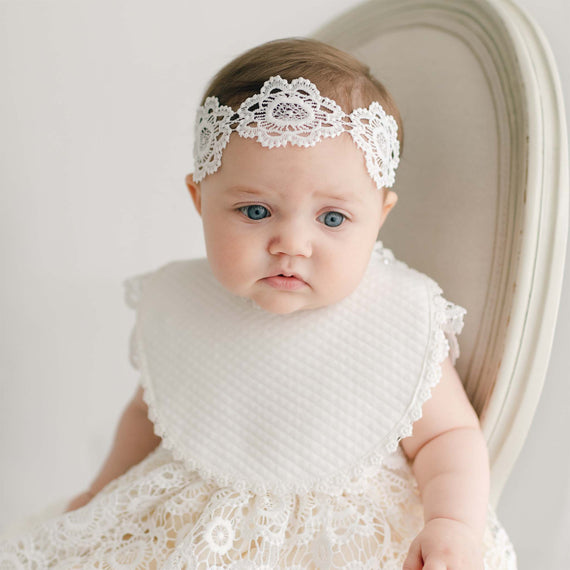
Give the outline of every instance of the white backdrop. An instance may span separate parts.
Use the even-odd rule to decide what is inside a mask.
[[[0,285],[0,526],[36,512],[50,503],[75,494],[87,487],[98,471],[110,447],[120,413],[136,389],[138,378],[127,359],[127,346],[134,315],[123,302],[122,280],[172,260],[205,255],[200,223],[184,184],[184,176],[192,170],[191,149],[194,111],[206,82],[224,63],[251,46],[280,37],[310,34],[325,22],[358,3],[354,0],[289,0],[281,5],[263,0],[204,2],[169,0],[159,3],[148,0],[0,0],[0,258],[3,270]],[[564,288],[549,372],[531,432],[504,492],[498,512],[517,549],[520,570],[570,569],[570,445],[570,396],[568,343],[570,338],[570,287]],[[565,0],[519,0],[548,36],[559,66],[568,112],[570,108],[570,41],[566,27],[570,19],[570,4]],[[566,262],[565,285],[570,284],[570,262]]]

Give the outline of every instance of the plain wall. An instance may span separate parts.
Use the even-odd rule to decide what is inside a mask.
[[[122,281],[129,276],[158,267],[168,261],[205,255],[201,226],[183,181],[192,168],[192,132],[195,108],[209,76],[238,53],[272,38],[310,34],[324,23],[358,3],[352,0],[289,0],[281,5],[260,0],[210,2],[129,0],[36,1],[0,0],[0,259],[3,267],[0,283],[0,463],[0,526],[24,517],[85,489],[96,475],[110,447],[120,413],[137,388],[138,378],[128,361],[127,348],[134,315],[124,304]],[[570,336],[570,264],[567,259],[565,279],[549,371],[531,431],[501,499],[498,514],[516,547],[520,570],[570,569],[570,447],[566,441],[570,430],[569,340]],[[570,4],[565,1],[521,0],[521,4],[542,28],[550,42],[559,67],[567,108],[570,89]]]

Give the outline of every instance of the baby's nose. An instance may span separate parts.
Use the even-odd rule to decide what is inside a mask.
[[[310,230],[302,221],[296,220],[284,220],[274,224],[273,229],[273,233],[270,239],[269,246],[270,253],[275,254],[281,253],[293,256],[301,255],[307,257],[311,255],[312,249]]]

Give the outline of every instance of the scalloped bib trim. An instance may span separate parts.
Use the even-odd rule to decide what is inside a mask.
[[[164,445],[190,470],[197,470],[202,478],[240,490],[281,493],[324,492],[336,495],[357,490],[365,477],[375,474],[403,437],[411,435],[413,423],[421,417],[421,409],[441,375],[441,363],[450,350],[453,362],[460,353],[455,336],[462,330],[465,309],[445,300],[436,281],[395,259],[392,252],[377,242],[363,279],[355,291],[340,302],[327,307],[283,315],[270,313],[224,289],[215,279],[206,259],[174,261],[154,271],[125,280],[128,304],[137,310],[137,320],[131,339],[131,363],[140,370],[149,415]]]

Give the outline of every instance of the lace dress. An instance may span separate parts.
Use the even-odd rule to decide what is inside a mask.
[[[347,375],[341,370],[327,374],[325,385],[305,380],[304,388],[315,390],[320,396],[297,401],[289,389],[281,400],[276,386],[272,386],[271,399],[263,400],[263,387],[253,383],[250,393],[232,358],[200,362],[203,346],[198,342],[194,353],[181,335],[187,328],[184,305],[189,282],[185,276],[202,273],[208,277],[193,292],[192,313],[208,343],[229,333],[233,342],[252,344],[246,333],[262,322],[261,355],[267,352],[271,328],[264,311],[241,300],[238,308],[250,317],[244,339],[236,339],[227,320],[228,306],[216,301],[225,318],[222,329],[196,318],[200,307],[208,306],[208,323],[215,316],[202,295],[225,295],[210,282],[206,264],[172,263],[159,272],[165,279],[154,278],[156,302],[147,302],[145,314],[140,308],[143,289],[148,300],[153,296],[148,274],[127,280],[127,302],[141,313],[131,339],[131,362],[140,370],[150,417],[163,442],[141,462],[110,483],[88,505],[69,513],[57,514],[0,540],[0,569],[24,568],[173,569],[290,569],[401,570],[410,545],[423,526],[423,509],[412,469],[398,442],[410,432],[441,373],[439,364],[449,351],[454,361],[459,353],[455,335],[461,331],[464,309],[444,300],[436,283],[399,262],[379,242],[370,261],[379,273],[384,299],[377,311],[385,323],[388,310],[398,310],[396,299],[386,292],[388,276],[399,298],[409,297],[399,308],[407,311],[405,334],[427,327],[409,342],[425,339],[421,373],[417,375],[412,354],[404,351],[400,361],[410,364],[396,366],[393,378],[385,365],[372,371],[373,384],[367,384],[365,371],[358,377],[379,416],[365,414],[366,400],[357,400],[355,384],[346,391],[334,381]],[[357,357],[368,363],[371,354],[381,361],[388,354],[397,361],[388,339],[398,335],[392,327],[378,344],[378,323],[370,312],[368,294],[377,299],[376,281],[370,281],[343,307],[324,313],[326,327],[340,315],[340,326],[332,332],[336,338],[346,330],[343,346],[359,332]],[[490,506],[484,538],[485,570],[516,570],[514,547]],[[339,350],[330,337],[320,350],[316,341],[325,329],[308,330],[313,322],[308,315],[289,318],[296,343],[300,325],[318,346],[283,363],[287,375],[279,379],[279,387],[291,377],[298,388],[294,363],[302,356],[304,373],[313,366],[309,357],[328,357]],[[211,374],[207,383],[193,384],[192,400],[183,396],[190,380],[187,364],[182,363],[177,341],[196,363],[191,377]],[[368,324],[348,324],[344,315],[358,313],[362,301]],[[399,377],[413,380],[409,387],[387,394],[387,387]],[[239,382],[222,386],[215,384],[228,366]],[[258,405],[248,397],[259,397],[269,411],[266,420]],[[340,444],[347,436],[354,445],[342,456]],[[398,409],[398,398],[403,402],[401,410],[386,423],[386,416]],[[323,392],[323,387],[338,386],[333,396]],[[371,433],[383,435],[375,446],[370,440]],[[374,331],[374,343],[364,334],[368,326]],[[233,404],[226,409],[221,388]],[[340,416],[333,404],[336,397],[342,404]],[[427,299],[424,311],[418,303],[419,297]],[[243,362],[243,352],[236,350],[237,362]],[[391,400],[382,410],[381,398]],[[189,432],[193,420],[199,428]],[[350,416],[351,401],[357,411]],[[169,313],[168,302],[177,310]],[[165,365],[176,360],[174,369]],[[326,409],[320,405],[330,397]],[[373,352],[367,355],[362,343]],[[351,370],[356,361],[346,363]]]

